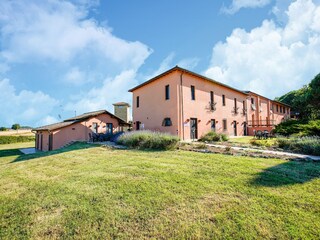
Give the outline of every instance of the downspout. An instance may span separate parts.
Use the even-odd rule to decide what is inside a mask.
[[[183,72],[181,72],[180,77],[180,104],[181,104],[180,108],[181,114],[181,118],[182,134],[182,139],[185,140],[184,122],[184,110],[183,95],[182,80]]]

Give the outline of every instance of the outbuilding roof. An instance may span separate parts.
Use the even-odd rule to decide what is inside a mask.
[[[62,128],[73,124],[79,121],[69,121],[67,122],[60,122],[48,125],[42,126],[37,128],[31,129],[34,131],[50,131]]]
[[[126,106],[130,107],[130,104],[125,102],[119,102],[112,104],[115,106]]]
[[[34,131],[50,131],[62,128],[68,126],[69,126],[78,122],[80,122],[89,118],[97,116],[101,114],[107,114],[111,116],[112,118],[116,118],[119,122],[120,123],[126,125],[131,125],[120,118],[116,116],[105,110],[97,110],[99,111],[95,111],[86,113],[70,118],[67,119],[62,122],[55,123],[53,124],[47,125],[32,129]]]

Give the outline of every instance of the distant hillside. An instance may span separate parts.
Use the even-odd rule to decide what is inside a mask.
[[[304,86],[300,89],[292,91],[280,97],[276,98],[276,100],[290,105],[292,108],[292,112],[297,114],[300,119],[310,120],[311,119],[320,119],[320,72],[309,84]]]

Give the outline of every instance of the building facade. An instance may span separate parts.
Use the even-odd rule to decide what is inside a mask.
[[[290,106],[274,101],[250,91],[241,91],[190,71],[177,66],[130,90],[133,94],[132,112],[133,114],[133,129],[137,130],[146,129],[154,131],[168,132],[174,135],[178,135],[183,140],[199,138],[210,131],[214,131],[232,136],[253,135],[254,130],[266,130],[271,131],[275,125],[290,117]]]
[[[104,133],[115,133],[124,130],[122,129],[129,126],[128,123],[105,110],[101,110],[83,114],[72,118],[67,119],[62,122],[57,123],[40,127],[32,130],[36,132],[35,148],[40,151],[48,151],[58,149],[73,141],[89,141],[90,137],[90,134],[97,133],[95,134]]]

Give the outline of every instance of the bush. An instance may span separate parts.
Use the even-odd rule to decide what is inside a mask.
[[[117,143],[133,148],[144,149],[165,150],[174,149],[179,141],[179,137],[175,136],[165,133],[146,131],[135,131],[131,132],[128,132],[123,134],[117,139]]]
[[[277,139],[278,146],[283,149],[293,151],[293,152],[307,154],[312,155],[316,155],[320,156],[320,137],[301,137],[299,138],[296,137],[292,138],[281,138]]]
[[[261,147],[261,146],[268,147],[272,146],[273,145],[272,142],[269,141],[264,139],[251,139],[250,142],[251,145]]]
[[[34,141],[35,139],[35,137],[33,136],[0,136],[0,144],[6,144],[22,142],[27,142]]]
[[[320,120],[312,120],[308,122],[295,120],[290,120],[285,122],[284,122],[277,125],[274,131],[276,133],[284,136],[288,136],[293,135],[302,137],[303,136],[320,136]]]
[[[204,142],[211,142],[222,141],[226,141],[228,140],[228,136],[225,134],[221,134],[211,131],[200,138],[199,141]]]
[[[9,130],[5,127],[0,127],[0,131],[7,131]]]

